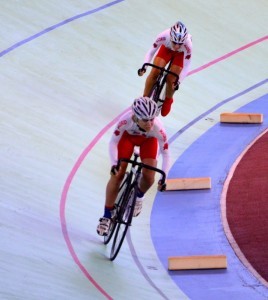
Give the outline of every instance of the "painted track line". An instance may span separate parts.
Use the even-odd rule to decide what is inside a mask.
[[[68,249],[75,262],[84,274],[93,285],[108,299],[112,299],[94,280],[79,260],[75,252],[73,247],[68,233],[66,221],[65,216],[65,210],[68,192],[71,183],[77,171],[85,158],[92,149],[105,133],[115,124],[122,114],[126,112],[129,108],[113,120],[98,133],[96,137],[92,140],[88,146],[82,153],[77,160],[68,177],[64,185],[61,197],[60,204],[60,217],[63,235]],[[0,52],[0,57],[4,56],[27,43],[28,43],[45,34],[50,32],[71,22],[76,20],[98,12],[111,6],[119,3],[125,0],[117,0],[111,2],[92,10],[74,16],[47,28],[23,40],[18,42],[4,50]],[[220,57],[204,65],[189,72],[188,76],[195,74],[213,65],[230,57],[263,41],[267,40],[268,36],[265,36],[261,38],[235,50]],[[170,141],[172,142],[178,137],[182,130],[180,130],[177,134],[172,137]],[[195,123],[194,122],[190,122],[183,130],[183,132]],[[194,120],[196,123],[197,119]]]
[[[76,256],[73,249],[69,236],[66,223],[61,221],[65,221],[65,219],[61,219],[65,216],[65,204],[67,197],[68,191],[70,184],[64,186],[60,203],[60,210],[61,222],[64,226],[63,234],[67,244],[67,246],[72,256],[75,255],[75,261],[78,265],[80,269],[84,272],[84,269],[81,269],[83,266]],[[189,76],[190,75],[194,74],[201,71],[206,68],[211,66],[218,62],[231,56],[250,47],[255,45],[261,41],[258,40],[246,45],[223,56],[215,60],[190,72]],[[84,150],[82,155],[78,159],[79,167],[82,163],[82,162],[86,156],[92,149],[93,147],[101,138],[112,125],[116,123],[116,122],[120,117],[123,113],[119,115],[119,116],[109,123],[110,126],[107,125],[104,129],[100,131],[94,139],[94,145],[90,142],[91,147],[87,147],[87,150]],[[136,256],[135,255],[135,251],[130,247],[132,257],[135,257],[135,262],[142,275],[147,274],[139,260]],[[185,129],[184,131],[192,126],[196,122],[205,115],[203,114],[197,118],[184,127]],[[233,99],[238,96],[236,95],[225,100],[218,105],[214,106],[209,112],[214,109],[223,104]],[[75,164],[68,177],[74,177],[78,169]],[[153,284],[151,280],[148,280],[147,275],[144,277],[150,285],[159,292],[158,288]],[[172,135],[171,142],[172,142],[180,135],[181,131],[178,131],[173,137]],[[97,284],[93,278],[88,276],[87,274],[87,278],[95,285]],[[257,86],[266,83],[268,79],[267,79],[257,84]],[[267,36],[262,39],[262,41],[267,40]],[[127,108],[124,113],[130,109],[131,108]],[[165,295],[161,291],[162,296]],[[248,89],[254,89],[252,87]],[[64,203],[64,205],[61,204]]]

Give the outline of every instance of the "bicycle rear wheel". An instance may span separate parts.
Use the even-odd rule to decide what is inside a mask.
[[[137,186],[135,185],[130,188],[130,189],[128,193],[126,193],[117,219],[118,221],[114,237],[110,255],[110,260],[112,261],[115,259],[119,252],[122,245],[127,232],[128,228],[131,224],[132,219],[136,200],[136,192]]]
[[[112,237],[115,231],[116,227],[118,223],[117,221],[117,217],[119,213],[122,202],[123,202],[124,196],[126,192],[129,181],[130,183],[131,178],[129,178],[129,173],[126,173],[124,178],[120,186],[117,198],[115,202],[115,208],[116,212],[114,216],[112,217],[111,222],[107,236],[104,236],[104,244],[108,244]]]

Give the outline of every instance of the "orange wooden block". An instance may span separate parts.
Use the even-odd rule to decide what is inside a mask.
[[[225,123],[262,123],[263,121],[263,114],[257,113],[221,113],[220,116],[220,122]]]
[[[166,182],[167,186],[166,189],[167,191],[178,190],[182,190],[201,189],[210,189],[211,187],[211,178],[209,177],[203,177],[199,178],[183,178],[167,179]]]
[[[227,259],[226,255],[203,255],[199,256],[179,256],[169,257],[168,260],[168,269],[171,270],[179,270],[200,269],[216,269],[227,268]]]

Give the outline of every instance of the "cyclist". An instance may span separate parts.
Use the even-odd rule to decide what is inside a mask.
[[[153,64],[154,64],[160,67],[165,67],[171,59],[173,59],[170,71],[176,73],[179,77],[179,82],[174,84],[174,76],[168,74],[166,89],[166,96],[161,111],[161,116],[166,116],[170,112],[173,101],[173,95],[176,89],[189,72],[192,52],[192,38],[184,24],[182,22],[178,21],[170,28],[164,31],[157,36],[152,46],[145,55],[144,63],[150,63],[154,56]],[[147,78],[145,83],[144,96],[148,96],[159,74],[160,70],[155,68],[152,68],[150,73]],[[146,70],[141,68],[138,71],[139,76],[142,76]],[[155,56],[155,54],[158,49],[159,50]]]
[[[106,187],[106,198],[103,217],[99,221],[97,228],[97,233],[103,236],[107,235],[113,213],[114,205],[119,189],[121,183],[124,177],[127,166],[126,162],[121,163],[119,170],[116,169],[117,161],[121,158],[130,159],[134,151],[134,147],[138,146],[140,154],[141,161],[146,164],[151,166],[156,167],[157,163],[158,150],[160,150],[162,157],[162,170],[167,174],[169,166],[169,153],[166,133],[161,121],[156,117],[158,109],[157,105],[154,101],[147,97],[141,97],[134,100],[132,106],[132,110],[123,115],[119,121],[110,140],[109,149],[111,164],[111,176]],[[135,217],[139,215],[141,211],[144,195],[154,183],[155,171],[150,170],[143,168],[142,174],[138,189],[138,193],[133,215]],[[158,182],[158,190],[165,190],[165,185]]]

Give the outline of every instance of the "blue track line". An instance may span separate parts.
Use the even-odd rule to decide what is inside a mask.
[[[0,57],[1,57],[29,42],[47,33],[67,24],[76,20],[82,18],[100,11],[116,4],[126,0],[116,0],[111,2],[94,9],[85,12],[69,18],[60,22],[41,31],[23,40],[18,42],[6,49],[0,52]]]

